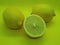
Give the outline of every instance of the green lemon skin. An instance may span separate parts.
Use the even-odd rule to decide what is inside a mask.
[[[42,17],[45,22],[45,23],[49,23],[53,18],[55,15],[54,9],[49,6],[46,4],[41,4],[34,6],[32,9],[32,14],[36,14]]]
[[[21,11],[18,11],[20,10],[14,7],[8,7],[10,8],[5,9],[3,13],[3,18],[6,25],[8,27],[12,29],[18,29],[22,27],[23,19],[24,21],[24,16]]]

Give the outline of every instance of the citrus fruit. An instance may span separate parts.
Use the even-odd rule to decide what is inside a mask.
[[[40,16],[44,19],[45,23],[49,23],[53,18],[55,15],[54,9],[50,6],[46,4],[38,4],[40,5],[35,5],[32,9],[32,14],[36,14]]]
[[[21,28],[24,18],[24,16],[21,11],[18,11],[20,10],[15,7],[8,7],[10,8],[5,9],[3,13],[3,18],[6,25],[8,27],[12,29],[17,29]]]
[[[23,23],[24,29],[26,33],[29,37],[36,38],[42,36],[44,34],[46,26],[44,20],[39,16],[32,14],[34,15],[28,16],[24,21],[24,25]]]

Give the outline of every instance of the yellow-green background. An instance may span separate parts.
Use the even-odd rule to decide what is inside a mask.
[[[60,1],[58,0],[0,0],[0,45],[60,45]],[[4,9],[10,6],[15,6],[21,10],[25,16],[25,17],[29,15],[30,15],[31,11],[31,7],[36,4],[39,4],[37,3],[47,4],[51,6],[55,9],[55,12],[56,16],[54,18],[47,26],[45,34],[40,38],[36,39],[32,39],[28,37],[27,36],[22,28],[22,30],[11,30],[9,29],[5,26],[3,20],[4,22],[3,17],[2,12],[3,14]]]

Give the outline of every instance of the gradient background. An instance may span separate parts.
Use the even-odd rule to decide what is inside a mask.
[[[60,1],[58,0],[0,0],[0,45],[60,45]],[[2,14],[5,8],[9,7],[10,6],[17,6],[17,8],[18,8],[22,11],[25,16],[25,17],[29,15],[30,15],[31,11],[31,7],[36,4],[39,4],[37,3],[47,4],[51,6],[55,9],[55,13],[56,15],[52,21],[47,25],[46,31],[44,35],[45,36],[43,36],[40,38],[36,39],[32,39],[28,37],[27,36],[23,30],[24,29],[18,30],[12,30],[8,29],[4,24],[3,19],[2,15],[3,16]]]

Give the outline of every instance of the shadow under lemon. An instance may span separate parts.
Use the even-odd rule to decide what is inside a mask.
[[[23,29],[22,28],[18,30],[15,30],[8,28],[4,23],[3,28],[4,26],[3,32],[5,37],[22,37],[23,35]]]
[[[42,36],[38,38],[33,38],[29,37],[26,33],[25,39],[26,43],[26,45],[43,45],[45,40],[45,35]]]

